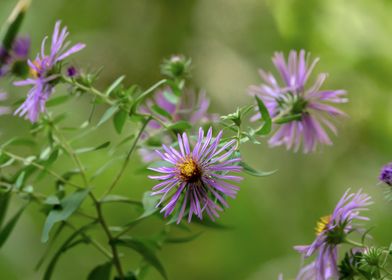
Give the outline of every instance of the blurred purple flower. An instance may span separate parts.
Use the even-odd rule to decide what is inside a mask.
[[[317,237],[311,245],[303,246],[296,246],[295,249],[302,254],[305,258],[317,253],[316,259],[312,266],[305,267],[303,270],[303,275],[310,275],[312,272],[315,276],[314,278],[310,277],[298,278],[301,279],[308,279],[325,280],[332,276],[335,277],[338,275],[338,269],[337,265],[338,257],[338,253],[337,246],[345,241],[346,235],[353,231],[359,231],[361,230],[358,225],[354,224],[354,220],[369,220],[369,218],[360,215],[360,211],[368,210],[366,207],[372,203],[370,196],[361,192],[361,189],[356,193],[349,194],[349,190],[347,190],[336,206],[332,214],[321,218],[317,225],[316,229]]]
[[[210,103],[205,91],[195,92],[194,90],[186,89],[177,104],[170,101],[168,96],[173,94],[170,88],[165,88],[165,89],[157,91],[152,99],[147,100],[143,106],[140,106],[140,111],[145,114],[152,114],[162,122],[176,122],[181,120],[188,121],[191,125],[201,124],[209,122],[215,122],[219,120],[218,114],[208,114],[208,110]],[[147,132],[143,135],[143,139],[147,139],[161,132],[162,125],[153,119],[148,126]],[[157,159],[158,157],[155,151],[148,148],[140,148],[139,152],[144,162],[150,162]],[[166,117],[154,113],[152,106],[156,105],[163,109],[172,116],[172,121],[168,120]],[[161,137],[162,143],[168,144],[168,145],[172,143],[171,137],[164,135]]]
[[[11,50],[8,50],[3,47],[0,47],[0,77],[7,75],[11,70],[13,66],[16,62],[22,61],[26,61],[28,58],[29,51],[31,43],[30,44],[30,39],[27,37],[18,37],[14,42],[12,46]]]
[[[260,75],[266,83],[256,86],[251,86],[249,90],[250,94],[256,95],[262,99],[269,111],[272,117],[276,120],[286,120],[269,140],[269,145],[274,146],[285,145],[287,149],[293,149],[298,152],[302,141],[304,153],[315,151],[319,143],[329,145],[333,144],[325,129],[325,126],[335,134],[337,134],[336,128],[329,118],[346,115],[342,112],[330,104],[333,103],[344,103],[348,101],[345,97],[341,97],[347,93],[343,90],[319,90],[327,77],[327,73],[320,73],[313,85],[306,87],[306,85],[314,67],[318,61],[318,57],[309,64],[309,56],[303,49],[298,53],[295,51],[291,51],[288,58],[288,62],[286,63],[283,53],[275,53],[272,60],[281,77],[284,85],[280,85],[275,77],[270,73],[260,70]],[[256,120],[260,118],[260,114],[256,114],[251,120]]]
[[[71,66],[67,68],[67,76],[73,78],[77,76],[79,74],[77,69],[73,66]]]
[[[161,210],[165,217],[173,213],[177,205],[179,205],[177,223],[181,221],[184,215],[189,211],[188,216],[188,222],[190,222],[194,213],[200,220],[202,219],[204,210],[212,220],[219,216],[218,211],[223,211],[223,207],[228,207],[225,197],[235,198],[237,191],[240,189],[225,180],[239,182],[243,177],[226,174],[230,172],[240,172],[242,168],[238,165],[240,158],[232,155],[236,148],[236,144],[235,140],[230,141],[220,146],[222,131],[213,140],[211,127],[205,138],[204,131],[200,127],[197,141],[192,151],[186,134],[178,135],[178,143],[180,151],[178,151],[172,147],[163,146],[164,152],[157,151],[158,155],[169,165],[156,168],[148,168],[154,171],[161,173],[163,175],[149,176],[152,179],[162,181],[154,187],[152,195],[162,195],[157,207],[165,202],[166,204]]]
[[[392,186],[392,162],[384,166],[383,167],[380,174],[379,179],[381,181],[385,183],[390,186]]]
[[[318,270],[316,262],[313,262],[309,264],[302,268],[296,278],[296,280],[319,280],[323,279],[324,280],[329,279],[334,276],[337,276],[332,273],[331,267],[326,267],[325,270],[323,277],[324,278],[318,278]]]
[[[45,37],[41,46],[41,53],[39,53],[34,61],[28,61],[28,63],[32,77],[22,81],[15,82],[15,86],[24,86],[31,85],[32,87],[24,103],[16,110],[15,114],[22,116],[27,116],[32,123],[36,122],[39,116],[39,114],[45,111],[45,105],[47,100],[54,90],[54,88],[56,81],[60,76],[60,69],[56,68],[59,64],[57,64],[69,56],[83,49],[86,45],[78,43],[68,49],[69,42],[64,42],[69,34],[66,27],[60,28],[61,21],[57,21],[53,32],[50,52],[47,56],[45,53],[45,44],[48,37]]]

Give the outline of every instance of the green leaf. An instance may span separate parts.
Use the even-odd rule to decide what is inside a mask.
[[[220,230],[224,230],[233,229],[233,227],[231,226],[226,225],[216,222],[215,222],[208,218],[204,218],[203,220],[195,219],[194,218],[193,222],[203,226],[209,228]]]
[[[172,115],[168,112],[162,108],[155,104],[154,103],[151,107],[152,111],[159,115],[160,115],[170,120],[172,120]]]
[[[51,98],[46,102],[46,106],[48,107],[52,107],[60,105],[64,103],[69,100],[72,96],[70,95],[62,95],[57,97]]]
[[[139,240],[131,238],[123,238],[125,239],[116,240],[115,243],[121,246],[127,247],[132,249],[134,250],[144,257],[145,261],[147,262],[157,270],[161,275],[164,279],[168,279],[167,276],[166,272],[163,266],[160,261],[157,257],[153,249],[148,246],[143,242]]]
[[[113,106],[115,107],[111,107],[108,109],[106,111],[103,115],[100,120],[96,126],[97,127],[101,126],[104,123],[110,119],[119,109],[117,106]]]
[[[271,131],[272,125],[272,121],[269,113],[268,110],[261,99],[257,96],[255,96],[256,101],[258,106],[259,111],[261,115],[261,118],[264,122],[262,126],[255,132],[258,135],[266,135],[270,133]]]
[[[114,116],[113,121],[115,129],[118,134],[121,134],[124,126],[126,122],[128,115],[128,113],[124,110],[119,110]]]
[[[7,146],[24,146],[31,147],[37,144],[32,140],[28,138],[26,138],[16,137],[9,140],[3,144],[2,145],[3,148]]]
[[[166,99],[171,103],[175,105],[178,104],[179,100],[179,97],[170,91],[165,90],[163,94]]]
[[[8,208],[9,202],[11,198],[11,194],[12,194],[10,190],[4,191],[5,190],[1,190],[0,193],[0,228],[2,225]]]
[[[5,225],[1,230],[0,233],[0,248],[2,247],[8,238],[10,234],[14,228],[21,215],[25,209],[27,205],[27,204],[21,208]]]
[[[250,175],[257,177],[265,177],[273,174],[278,170],[268,171],[259,171],[253,168],[245,162],[241,161],[240,164],[240,166],[242,166],[244,170],[244,172]]]
[[[182,120],[166,127],[169,131],[170,130],[177,132],[181,132],[192,128],[192,126],[189,122]]]
[[[30,1],[26,0],[20,0],[15,7],[7,21],[6,26],[6,30],[2,32],[2,44],[5,49],[10,50],[12,47],[14,41],[17,36],[18,33],[23,20]]]
[[[158,211],[158,209],[156,206],[158,202],[161,199],[157,196],[153,196],[152,197],[151,192],[145,192],[143,196],[142,202],[144,210],[143,214],[137,219],[140,219],[145,218],[152,215]]]
[[[112,159],[108,161],[98,169],[96,171],[91,177],[91,180],[93,180],[95,179],[104,172],[112,166],[117,162],[120,160],[125,158],[125,156],[119,156],[121,157],[112,158]]]
[[[165,242],[168,243],[184,243],[192,241],[199,237],[202,233],[203,232],[201,232],[185,237],[169,237],[165,239]]]
[[[35,270],[37,270],[41,267],[45,260],[48,254],[55,243],[55,242],[62,231],[65,227],[65,223],[61,223],[61,224],[57,229],[53,235],[53,238],[52,238],[50,243],[46,246],[46,249],[39,261],[37,263],[35,267]]]
[[[77,154],[79,154],[95,151],[100,150],[106,148],[110,145],[110,141],[108,141],[96,147],[88,147],[82,148],[75,150],[76,155]]]
[[[121,76],[114,81],[108,88],[105,93],[106,96],[108,96],[120,85],[123,80],[124,80],[125,76],[123,76],[125,75]]]
[[[42,233],[41,242],[46,243],[49,239],[49,235],[50,231],[56,223],[67,220],[80,206],[91,190],[87,189],[82,189],[84,190],[79,190],[75,192],[61,200],[61,208],[57,207],[51,210],[45,222],[44,228]]]
[[[110,280],[111,271],[112,267],[112,262],[108,262],[103,264],[102,264],[95,267],[89,274],[87,280]]]
[[[26,172],[22,171],[17,178],[15,183],[14,185],[15,189],[19,190],[20,189],[21,189],[25,181]]]
[[[106,196],[99,201],[102,203],[117,203],[115,202],[131,204],[142,206],[142,204],[141,202],[130,199],[127,197],[119,195],[108,195]]]
[[[295,115],[291,115],[280,118],[275,121],[273,121],[277,124],[282,124],[296,120],[300,120],[302,116],[302,114],[293,114]]]
[[[54,269],[61,255],[66,252],[66,251],[79,244],[81,244],[81,242],[76,243],[72,243],[75,238],[80,234],[81,234],[85,231],[90,227],[95,224],[95,222],[84,226],[79,229],[69,236],[52,258],[46,270],[44,275],[43,280],[51,280]]]

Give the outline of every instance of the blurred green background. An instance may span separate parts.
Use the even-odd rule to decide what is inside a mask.
[[[369,1],[363,0],[198,0],[151,0],[147,1],[133,0],[36,0],[32,5],[22,29],[22,34],[30,34],[33,42],[32,56],[37,51],[43,36],[51,33],[56,20],[61,19],[70,29],[72,42],[83,41],[88,47],[73,61],[79,66],[92,69],[105,66],[97,86],[102,88],[119,75],[126,74],[126,84],[138,83],[145,88],[160,79],[159,65],[164,57],[179,53],[192,57],[194,63],[193,82],[206,89],[212,101],[212,112],[230,113],[239,105],[247,104],[252,101],[246,92],[248,85],[261,83],[257,73],[258,68],[273,70],[270,58],[274,51],[304,48],[322,59],[315,71],[330,72],[325,88],[342,88],[348,90],[350,103],[340,107],[350,115],[338,124],[340,132],[332,147],[323,147],[311,155],[289,152],[282,148],[269,149],[266,144],[258,146],[248,145],[244,147],[244,158],[259,169],[268,170],[279,169],[275,175],[265,178],[246,178],[236,200],[230,202],[231,208],[224,213],[221,222],[235,227],[231,230],[219,231],[195,227],[195,231],[205,230],[196,241],[183,245],[167,245],[159,255],[167,270],[170,279],[276,279],[280,271],[288,278],[293,278],[300,264],[300,257],[291,247],[311,242],[314,236],[314,226],[318,218],[331,212],[337,201],[349,186],[354,190],[361,188],[372,194],[376,202],[372,207],[370,225],[376,225],[372,235],[381,245],[388,245],[391,240],[392,221],[391,214],[392,206],[383,200],[381,187],[376,185],[380,166],[392,159],[392,2],[388,0]],[[46,248],[39,241],[44,218],[33,205],[24,215],[10,239],[0,252],[0,279],[41,279],[43,270],[34,273],[34,266]],[[66,254],[60,261],[53,279],[85,279],[89,271],[98,263],[105,260],[92,248],[82,246]],[[143,175],[137,175],[138,160],[134,159],[119,187],[119,193],[138,198],[154,184]],[[16,135],[27,135],[29,124],[23,120],[10,117],[0,119],[2,141]],[[128,206],[107,208],[108,217],[113,224],[129,221],[135,215]],[[68,108],[73,118],[86,116],[87,103],[79,102]],[[0,0],[0,21],[5,20],[16,1]],[[116,137],[112,126],[108,126],[93,137],[101,142]],[[83,159],[88,164],[105,160],[107,154],[103,152]],[[136,265],[137,255],[127,253],[123,263],[131,269]],[[7,86],[7,81],[2,81],[1,86],[13,95],[21,96],[25,91]],[[115,172],[116,166],[98,181],[104,188]],[[160,279],[152,268],[147,279]],[[141,233],[155,230],[154,226],[140,229]],[[20,203],[15,199],[12,209],[16,210]]]

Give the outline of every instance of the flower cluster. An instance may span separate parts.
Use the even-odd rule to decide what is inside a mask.
[[[310,62],[308,56],[303,49],[298,54],[295,50],[290,52],[287,63],[282,53],[276,53],[272,60],[280,75],[282,84],[270,73],[260,70],[260,75],[265,83],[258,86],[251,86],[249,90],[250,94],[259,96],[263,100],[271,115],[278,123],[282,122],[279,128],[269,140],[269,145],[274,146],[284,145],[289,149],[299,150],[302,142],[304,152],[306,153],[315,151],[319,143],[324,144],[331,145],[332,142],[326,131],[325,127],[337,134],[336,128],[329,118],[333,117],[346,115],[342,112],[330,104],[346,103],[347,99],[343,97],[346,93],[344,90],[320,90],[327,77],[326,73],[320,73],[317,77],[316,81],[311,85],[307,86],[309,79],[314,68],[318,61],[318,58]],[[256,114],[252,120],[256,120],[260,118],[260,114]]]
[[[36,122],[40,114],[41,113],[45,112],[45,105],[47,100],[54,90],[56,83],[60,77],[61,66],[60,64],[64,59],[77,52],[83,49],[86,45],[78,43],[71,47],[69,47],[69,43],[65,41],[69,34],[66,27],[60,28],[61,21],[57,21],[55,26],[50,47],[49,54],[46,55],[45,48],[47,37],[45,37],[41,45],[41,52],[36,57],[34,61],[29,60],[28,64],[30,68],[30,72],[32,77],[22,81],[15,82],[15,86],[32,86],[24,103],[16,110],[15,114],[22,116],[27,116],[31,122]]]

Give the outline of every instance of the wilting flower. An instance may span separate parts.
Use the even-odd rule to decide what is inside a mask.
[[[223,211],[223,207],[228,207],[226,196],[234,199],[239,188],[226,181],[240,181],[242,177],[227,174],[230,172],[240,172],[241,168],[238,164],[241,159],[234,154],[236,147],[235,140],[229,141],[221,146],[222,130],[213,140],[212,133],[212,128],[209,129],[205,138],[204,131],[200,127],[197,141],[192,150],[187,136],[184,132],[183,136],[178,135],[178,141],[179,151],[170,146],[163,145],[164,152],[157,150],[158,155],[169,165],[150,169],[163,174],[149,177],[162,182],[153,187],[153,191],[152,195],[158,195],[162,196],[157,206],[165,204],[161,210],[167,218],[177,207],[178,213],[177,224],[188,212],[188,222],[191,221],[192,215],[196,215],[199,219],[203,219],[203,212],[206,212],[209,217],[213,220],[219,216],[218,211]]]
[[[385,183],[390,186],[392,186],[392,162],[384,166],[383,167],[380,174],[379,179],[381,181]]]
[[[299,54],[295,51],[290,52],[287,64],[282,53],[276,53],[272,60],[281,77],[282,83],[281,85],[271,73],[260,70],[260,75],[265,83],[257,86],[251,86],[249,91],[252,95],[256,95],[262,99],[275,121],[282,123],[279,128],[269,140],[269,145],[274,146],[284,145],[289,149],[293,148],[296,152],[303,144],[303,150],[305,153],[315,151],[318,143],[331,145],[332,141],[328,135],[325,128],[327,128],[336,134],[337,130],[330,120],[333,117],[345,115],[345,114],[330,104],[337,103],[344,103],[348,101],[343,96],[347,93],[343,90],[322,90],[320,89],[327,76],[327,73],[320,73],[313,85],[306,86],[313,69],[318,61],[318,58],[309,63],[309,55],[306,55],[305,51],[301,50]],[[260,118],[260,114],[253,116],[253,120]]]
[[[368,218],[360,215],[360,211],[368,209],[366,207],[372,203],[370,196],[361,192],[361,190],[356,193],[349,194],[349,189],[339,201],[331,215],[321,218],[316,227],[316,238],[312,244],[307,246],[296,246],[295,248],[298,252],[302,253],[304,257],[309,257],[317,252],[317,254],[315,262],[305,270],[306,274],[314,273],[315,278],[299,278],[302,279],[309,279],[324,280],[338,275],[338,267],[337,263],[338,259],[338,245],[344,242],[347,235],[353,231],[361,231],[360,227],[354,223],[354,220],[368,220]]]
[[[181,99],[175,103],[170,100],[168,96],[173,96],[173,93],[170,88],[165,88],[165,89],[157,91],[154,95],[152,99],[147,100],[145,104],[139,108],[141,112],[147,114],[154,114],[161,122],[165,123],[182,121],[186,121],[193,125],[201,124],[209,122],[214,122],[218,120],[218,116],[214,114],[209,114],[208,110],[210,103],[205,91],[196,92],[193,90],[185,90],[183,94],[179,98]],[[148,125],[147,132],[143,135],[143,139],[147,140],[158,133],[162,132],[162,126],[158,121],[152,120]],[[158,158],[158,157],[154,150],[147,148],[141,148],[139,152],[144,162],[150,162]],[[168,113],[172,118],[170,121],[167,117],[155,113],[152,106],[158,106]],[[170,136],[164,133],[160,138],[161,142],[167,144],[171,144],[172,140]]]
[[[39,53],[34,61],[28,61],[28,63],[32,77],[22,81],[15,82],[15,86],[22,86],[31,85],[32,87],[24,103],[16,110],[15,114],[22,116],[27,115],[31,122],[36,122],[39,116],[39,114],[45,111],[45,105],[47,100],[52,93],[60,75],[61,67],[61,62],[70,55],[79,51],[85,47],[85,45],[78,43],[68,49],[69,43],[65,41],[69,34],[66,27],[60,28],[61,21],[57,21],[53,33],[49,55],[45,53],[45,45],[47,38],[46,36],[44,39],[41,46],[41,53]]]
[[[18,64],[18,62],[23,62],[25,63],[28,58],[29,51],[30,47],[30,39],[26,37],[19,37],[14,41],[10,50],[8,50],[4,47],[0,47],[0,77],[4,76],[11,72],[14,66]]]

